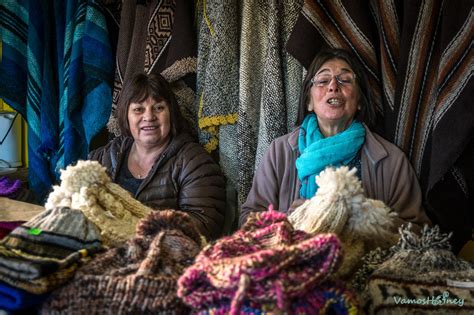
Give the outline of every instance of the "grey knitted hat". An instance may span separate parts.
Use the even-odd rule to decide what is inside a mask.
[[[441,233],[438,226],[431,228],[424,226],[420,237],[412,232],[409,224],[408,228],[400,228],[400,242],[392,248],[393,255],[376,269],[369,280],[368,287],[369,293],[372,300],[371,311],[378,314],[474,314],[474,270],[473,265],[466,261],[457,258],[450,250],[449,239],[451,235]]]
[[[89,255],[96,252],[102,248],[99,231],[95,225],[87,219],[81,211],[65,207],[59,207],[44,211],[22,225],[16,228],[0,242],[0,279],[14,286],[33,293],[43,293],[66,281],[70,277],[81,261]]]
[[[153,211],[138,223],[136,237],[128,241],[125,245],[112,249],[97,257],[89,264],[78,270],[73,280],[69,284],[53,293],[50,299],[43,305],[42,314],[89,314],[91,309],[98,313],[123,314],[187,314],[187,310],[176,295],[178,278],[186,267],[191,264],[201,248],[201,238],[188,214],[173,210]]]

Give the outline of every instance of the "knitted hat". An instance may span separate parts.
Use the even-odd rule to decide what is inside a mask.
[[[0,242],[0,279],[11,285],[33,293],[43,293],[65,282],[78,265],[88,254],[96,252],[101,249],[100,235],[96,226],[87,220],[81,211],[64,207],[59,207],[44,211],[22,225],[16,228]]]
[[[315,315],[336,314],[345,315],[358,313],[357,303],[357,299],[353,292],[340,282],[336,281],[327,281],[322,284],[307,292],[304,296],[291,299],[290,311],[284,312],[275,311],[275,303],[261,304],[250,301],[246,301],[241,305],[240,310],[235,314],[244,315],[265,315],[288,314],[308,314]],[[207,307],[208,309],[196,311],[192,314],[201,315],[231,314],[231,302],[228,301],[220,304]]]
[[[310,233],[336,233],[340,238],[343,244],[344,255],[342,265],[338,272],[338,276],[343,277],[351,275],[365,253],[378,246],[388,247],[396,243],[398,235],[392,232],[394,223],[393,218],[397,214],[389,209],[382,201],[366,198],[360,181],[356,175],[357,168],[350,169],[346,165],[338,168],[328,167],[315,178],[319,188],[315,196],[293,211],[288,218],[295,228]]]
[[[49,196],[45,208],[51,208],[57,206],[69,206],[76,209],[80,209],[101,231],[102,240],[105,245],[115,245],[122,244],[133,236],[135,231],[135,227],[139,220],[147,215],[152,209],[145,206],[137,200],[127,191],[111,181],[110,177],[107,175],[105,167],[101,166],[97,161],[80,161],[74,166],[68,166],[65,170],[61,170],[61,186],[53,186],[53,191]]]
[[[13,196],[20,190],[21,186],[21,181],[17,179],[15,180],[11,180],[7,177],[3,176],[5,177],[0,177],[0,196],[11,197]]]
[[[198,255],[194,264],[188,268],[178,282],[178,294],[184,302],[198,311],[205,313],[214,310],[218,313],[244,314],[247,307],[264,309],[269,306],[274,310],[278,309],[284,312],[294,312],[298,300],[307,298],[317,287],[327,280],[338,266],[340,258],[340,243],[334,234],[322,234],[313,236],[301,231],[294,230],[283,214],[271,210],[266,212],[252,213],[240,230],[230,236],[220,239],[204,248]],[[319,301],[325,301],[324,296],[318,295]]]
[[[89,314],[92,309],[97,313],[141,314],[156,313],[177,314],[186,313],[186,309],[176,295],[178,277],[182,274],[184,268],[191,264],[200,249],[200,242],[201,238],[188,215],[174,210],[153,211],[138,223],[136,236],[120,247],[112,249],[97,257],[89,264],[78,270],[74,279],[69,284],[53,293],[49,301],[44,304],[42,312],[48,314]]]
[[[450,250],[449,238],[452,236],[440,233],[438,226],[431,228],[424,226],[420,238],[408,228],[400,228],[401,239],[397,245],[391,249],[395,253],[386,261],[371,275],[368,286],[369,292],[373,302],[372,311],[378,314],[474,314],[474,266],[467,262],[457,258]]]

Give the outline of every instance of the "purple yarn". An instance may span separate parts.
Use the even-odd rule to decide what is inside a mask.
[[[21,181],[17,179],[13,180],[11,180],[7,177],[4,177],[0,178],[0,196],[7,197],[11,197],[19,191],[21,187]]]

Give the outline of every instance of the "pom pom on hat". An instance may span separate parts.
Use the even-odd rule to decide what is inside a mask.
[[[351,275],[365,253],[378,246],[389,247],[397,241],[398,235],[392,232],[393,226],[393,217],[397,215],[381,201],[365,197],[361,182],[356,176],[356,167],[350,170],[346,165],[338,168],[328,167],[315,178],[319,188],[314,197],[305,202],[291,213],[288,218],[295,228],[310,233],[336,233],[340,238],[343,244],[344,256],[342,265],[338,272],[338,276],[345,277]]]
[[[377,313],[382,311],[386,314],[416,314],[420,313],[441,314],[472,314],[474,310],[474,266],[468,262],[458,258],[450,251],[449,239],[451,234],[441,233],[438,226],[432,227],[424,226],[420,236],[412,232],[410,225],[399,228],[400,238],[398,244],[391,248],[392,255],[373,272],[368,282],[368,291],[372,300],[371,311]],[[440,303],[419,303],[411,304],[396,302],[402,299],[428,299],[439,299]],[[462,306],[458,305],[462,300]]]
[[[200,250],[200,235],[192,223],[192,219],[187,214],[173,210],[162,210],[151,212],[137,224],[137,236],[129,240],[123,245],[109,250],[78,270],[73,280],[61,289],[54,292],[40,311],[44,314],[87,314],[91,312],[95,313],[116,314],[189,314],[189,311],[177,296],[177,279],[183,272],[184,268],[190,265]]]
[[[139,220],[147,215],[152,209],[144,205],[134,198],[129,192],[113,182],[107,174],[106,169],[96,161],[78,161],[76,165],[72,166],[68,166],[65,170],[61,170],[61,184],[54,187],[47,200],[45,207],[47,209],[59,206],[66,206],[81,210],[101,231],[102,239],[105,245],[118,245],[133,237],[135,231],[135,227]]]

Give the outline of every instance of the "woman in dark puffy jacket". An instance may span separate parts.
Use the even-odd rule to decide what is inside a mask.
[[[89,159],[98,161],[107,168],[112,180],[132,193],[136,199],[154,209],[174,209],[186,212],[194,219],[198,228],[207,239],[214,239],[222,235],[225,211],[225,181],[219,167],[207,153],[186,131],[185,124],[174,95],[167,81],[160,75],[139,73],[132,77],[123,88],[117,109],[117,117],[122,135],[114,139],[106,145],[90,153]]]

